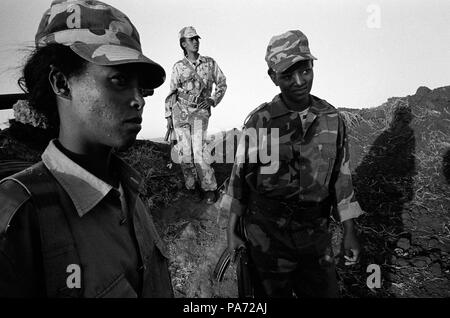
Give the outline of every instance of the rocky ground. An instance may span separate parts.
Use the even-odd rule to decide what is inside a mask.
[[[364,248],[360,264],[347,268],[339,261],[337,268],[342,297],[450,297],[450,289],[450,86],[432,90],[421,86],[415,95],[398,98],[391,98],[384,104],[376,108],[358,110],[342,109],[349,128],[351,152],[351,166],[357,197],[366,214],[358,219],[361,242]],[[169,145],[147,141],[137,141],[133,148],[121,155],[145,176],[146,184],[144,198],[157,221],[157,226],[170,251],[170,269],[176,297],[237,297],[235,267],[231,266],[220,283],[215,281],[212,275],[214,267],[227,242],[225,232],[227,217],[216,205],[192,202],[183,190],[183,179],[178,165],[170,165]],[[35,162],[45,146],[47,137],[44,133],[29,132],[23,127],[17,125],[7,130],[0,131],[0,160],[24,160]],[[371,264],[378,264],[381,269],[381,288],[367,288],[367,266]],[[231,164],[216,164],[214,166],[218,183],[222,184],[231,172]],[[339,224],[332,223],[334,249],[340,260],[341,230]]]

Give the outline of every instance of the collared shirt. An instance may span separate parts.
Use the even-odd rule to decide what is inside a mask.
[[[214,101],[214,106],[217,106],[223,98],[227,88],[226,80],[225,76],[214,59],[210,57],[200,55],[194,64],[185,57],[181,60],[174,64],[170,84],[170,91],[165,102],[165,118],[171,116],[172,112],[172,108],[177,101],[177,93],[182,92],[194,96],[198,96],[204,98],[211,97]],[[198,78],[194,75],[194,70],[202,80],[203,83],[199,82]],[[215,84],[215,89],[213,94],[213,84]],[[188,63],[191,67],[187,66]]]
[[[338,215],[341,222],[358,216],[363,213],[354,193],[349,166],[348,140],[343,119],[339,115],[335,108],[319,98],[312,96],[312,101],[303,126],[298,112],[289,110],[278,94],[273,100],[253,113],[245,126],[238,148],[235,162],[227,191],[221,203],[223,208],[239,215],[245,212],[249,192],[254,191],[269,198],[280,200],[297,198],[301,202],[320,202],[332,196],[337,205]],[[278,146],[278,156],[270,163],[275,170],[270,170],[267,162],[262,163],[260,159],[263,154],[268,154],[268,150],[273,145]],[[252,135],[251,131],[256,131],[257,142],[246,142],[244,137]],[[278,136],[272,141],[273,128],[278,128]],[[257,134],[264,131],[264,127],[268,129],[266,136]],[[251,160],[252,155],[256,155],[259,161]]]
[[[102,296],[115,298],[115,294],[108,294],[108,289],[103,290],[116,278],[109,275],[116,273],[122,273],[125,279],[118,285],[111,289],[111,293],[120,292],[122,297],[137,296],[149,296],[150,291],[165,288],[170,291],[170,285],[150,286],[149,279],[156,277],[146,273],[154,270],[157,274],[162,270],[158,266],[149,268],[158,261],[152,253],[155,249],[154,244],[164,253],[164,248],[147,211],[138,195],[142,180],[137,172],[116,156],[112,154],[111,163],[118,175],[121,186],[117,189],[99,179],[73,161],[57,148],[54,141],[51,141],[42,156],[45,165],[66,193],[76,211],[68,214],[74,219],[70,222],[80,259],[84,265],[82,273],[85,298]],[[36,217],[36,209],[32,200],[27,200],[15,214],[6,238],[0,245],[0,295],[6,296],[33,297],[46,295],[45,289],[42,259],[40,255],[40,240],[38,223]],[[69,210],[73,208],[64,206]]]
[[[53,139],[49,144],[42,156],[43,162],[67,193],[70,197],[76,209],[79,216],[82,217],[92,209],[111,192],[120,199],[122,208],[126,208],[126,201],[122,188],[122,194],[120,190],[122,183],[119,188],[115,189],[114,187],[100,179],[74,162],[57,148]],[[133,177],[132,182],[139,188],[139,181]],[[122,163],[120,168],[129,170],[132,169],[127,167]],[[113,160],[117,162],[119,159],[113,155]]]

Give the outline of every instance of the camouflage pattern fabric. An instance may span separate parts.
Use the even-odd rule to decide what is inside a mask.
[[[255,290],[256,296],[281,297],[285,298],[298,297],[338,297],[338,291],[334,261],[331,246],[331,236],[328,231],[328,220],[324,218],[319,218],[309,222],[300,223],[284,216],[274,217],[269,217],[255,211],[250,210],[245,216],[245,223],[248,239],[248,248],[256,269],[259,280],[262,286],[262,290]]]
[[[116,65],[130,63],[142,63],[145,83],[145,88],[157,88],[165,81],[165,71],[160,65],[143,55],[141,47],[139,33],[126,15],[112,6],[99,1],[91,0],[55,0],[44,14],[39,25],[35,39],[36,47],[42,47],[52,43],[58,43],[68,46],[77,54],[84,59],[98,65]]]
[[[213,168],[203,159],[203,151],[206,146],[207,129],[209,118],[209,112],[205,109],[199,109],[195,112],[189,113],[177,104],[173,110],[173,119],[174,129],[177,140],[176,149],[184,177],[185,181],[185,185],[187,189],[194,189],[197,181],[204,191],[212,191],[217,189],[217,183],[215,177]]]
[[[191,107],[182,99],[177,96],[178,91],[194,96],[198,96],[202,98],[211,97],[214,101],[216,107],[223,98],[227,88],[226,78],[216,62],[213,58],[205,56],[199,56],[198,60],[193,64],[186,58],[177,62],[173,67],[172,75],[170,85],[170,91],[165,103],[165,118],[171,116],[173,107],[177,103],[190,114],[198,111],[198,109]],[[204,83],[200,83],[197,77],[194,73],[195,70]],[[212,94],[214,83],[216,85],[214,93]],[[190,63],[193,68],[187,66],[186,63]]]
[[[179,31],[179,39],[184,38],[189,38],[196,37],[201,38],[197,33],[195,28],[192,26],[188,26],[183,28]]]
[[[298,199],[298,202],[320,202],[331,196],[337,205],[337,213],[336,218],[342,222],[348,219],[357,217],[363,213],[354,193],[349,166],[349,160],[348,141],[344,121],[339,115],[336,109],[325,101],[311,95],[311,105],[307,115],[304,127],[302,127],[298,112],[290,111],[278,95],[272,101],[254,113],[245,125],[238,148],[236,161],[233,168],[228,189],[221,202],[222,208],[239,215],[243,214],[247,208],[249,193],[253,191],[268,198],[277,200]],[[246,136],[253,127],[258,131],[263,128],[268,128],[268,142],[263,142],[262,147],[271,147],[270,140],[271,128],[279,128],[279,166],[277,171],[273,173],[262,173],[263,166],[260,162],[250,163],[250,156],[256,152],[260,153],[262,149],[258,149],[259,141],[255,143],[246,142]]]
[[[284,71],[297,62],[304,60],[317,60],[310,52],[308,40],[306,36],[299,30],[291,30],[277,36],[272,37],[267,48],[265,59],[269,67],[278,73]]]

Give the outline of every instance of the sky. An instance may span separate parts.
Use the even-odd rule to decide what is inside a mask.
[[[266,48],[271,37],[293,29],[298,29],[305,33],[309,40],[311,52],[318,60],[314,63],[314,81],[312,94],[326,100],[336,107],[365,108],[379,106],[390,97],[412,95],[420,85],[435,88],[450,85],[450,0],[236,0],[104,0],[126,14],[139,31],[144,54],[162,65],[166,71],[167,80],[152,96],[147,98],[143,116],[143,127],[137,138],[150,139],[165,136],[164,100],[169,91],[169,82],[173,64],[183,57],[178,40],[178,31],[185,26],[193,25],[200,36],[200,54],[213,57],[217,62],[227,78],[228,89],[222,102],[212,110],[209,126],[210,133],[241,127],[247,114],[261,104],[272,99],[279,91],[267,75],[267,66],[264,59]],[[50,5],[50,0],[0,0],[0,94],[20,92],[16,82],[28,48],[33,47],[35,33],[43,13]],[[5,122],[11,111],[0,111],[0,123]]]

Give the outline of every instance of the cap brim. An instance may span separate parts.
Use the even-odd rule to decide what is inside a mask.
[[[198,37],[200,39],[202,38],[198,35],[194,35],[190,36],[186,37],[187,36],[180,37],[180,39],[183,38],[190,39],[196,37]]]
[[[298,55],[293,58],[288,58],[284,60],[273,66],[272,67],[273,70],[277,73],[281,73],[285,71],[290,67],[296,63],[301,61],[310,60],[318,60],[311,54],[301,54],[303,55]]]
[[[109,66],[134,63],[141,63],[143,67],[142,70],[142,78],[144,82],[144,88],[154,89],[160,86],[165,82],[166,74],[162,66],[143,55],[140,51],[124,46],[109,44],[87,44],[78,42],[70,45],[70,48],[78,55],[84,59],[96,65]]]

